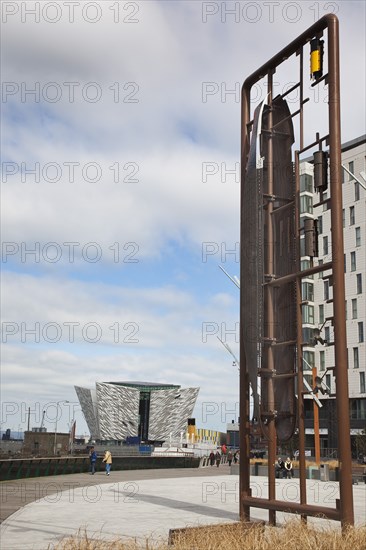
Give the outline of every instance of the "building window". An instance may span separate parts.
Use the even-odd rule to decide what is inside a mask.
[[[351,252],[350,257],[351,255],[351,271],[356,271],[356,252]]]
[[[326,326],[324,330],[324,334],[326,342],[329,343],[330,341],[330,327],[328,326]]]
[[[360,393],[366,393],[365,380],[365,372],[361,372],[359,373],[360,377]]]
[[[313,346],[314,344],[314,329],[309,327],[303,327],[302,330],[302,335],[303,343],[305,343],[305,345],[309,345]]]
[[[324,283],[324,301],[329,300],[329,280],[325,280]]]
[[[352,319],[357,319],[357,299],[352,299],[351,304],[352,302]]]
[[[320,351],[320,371],[324,371],[325,369],[325,353],[324,351]]]
[[[343,228],[345,228],[345,209],[343,209],[342,212]]]
[[[323,263],[323,260],[321,259],[318,260],[318,264],[320,267]],[[322,279],[323,277],[323,272],[319,272],[319,279]]]
[[[311,266],[310,260],[301,260],[301,271],[303,271],[309,269]],[[312,279],[313,279],[313,275],[308,275],[305,277]]]
[[[328,202],[324,202],[323,205],[323,211],[327,211],[329,208],[329,204]],[[325,191],[325,193],[323,193],[323,201],[327,201],[328,197],[328,195]]]
[[[357,347],[353,348],[353,365],[355,369],[358,368],[359,368],[359,351]]]
[[[326,379],[325,382],[328,387],[330,390],[331,392],[331,376],[330,374],[326,374],[325,379]]]
[[[361,343],[365,342],[364,341],[364,331],[363,322],[359,322],[358,325],[358,341]]]
[[[300,239],[300,256],[305,256],[305,239],[306,238],[302,237]]]
[[[361,420],[365,420],[366,418],[366,399],[355,399],[351,400],[351,418],[354,419]]]
[[[354,206],[352,206],[349,208],[350,224],[350,225],[354,225],[355,223],[355,210]]]
[[[314,324],[314,306],[308,305],[304,305],[302,308],[302,320],[304,324]]]
[[[361,294],[362,292],[362,274],[357,274],[356,276],[357,290],[357,294]]]
[[[308,192],[312,193],[313,191],[312,176],[308,174],[304,174],[300,175],[300,191],[303,192],[307,191]]]
[[[303,358],[307,369],[304,368],[304,370],[306,370],[315,366],[315,353],[311,351],[304,351],[303,354]]]
[[[323,239],[323,256],[328,255],[328,236],[324,236]]]
[[[352,172],[350,173],[354,174],[354,161],[350,161],[348,164],[348,168],[349,172]],[[348,180],[350,181],[354,179],[353,175],[349,174],[348,175]]]
[[[360,247],[361,245],[361,229],[362,228],[359,227],[355,228],[356,243],[356,247]]]
[[[306,195],[302,195],[300,198],[300,213],[302,214],[306,213],[311,214],[313,213],[313,200],[312,196]]]
[[[324,305],[322,304],[320,305],[319,306],[319,324],[323,324],[324,322]]]
[[[305,282],[303,282],[302,285],[302,299],[308,301],[313,302],[314,300],[314,287],[313,283]]]
[[[323,231],[323,221],[322,216],[319,216],[317,222],[318,234],[321,234]]]
[[[358,182],[355,182],[354,185],[355,201],[361,200],[360,199],[360,186]]]

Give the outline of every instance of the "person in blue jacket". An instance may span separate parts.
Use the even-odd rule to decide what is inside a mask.
[[[94,475],[97,458],[97,454],[93,445],[90,449],[89,453],[90,465],[90,475]]]

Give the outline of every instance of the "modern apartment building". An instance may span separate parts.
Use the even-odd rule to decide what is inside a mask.
[[[366,353],[365,348],[366,308],[366,183],[361,174],[366,172],[366,137],[365,135],[342,145],[342,165],[348,169],[343,171],[343,183],[344,270],[345,274],[347,348],[348,346],[348,371],[352,452],[356,454],[355,436],[366,427]],[[333,308],[332,301],[333,291],[332,280],[328,272],[318,274],[303,280],[302,288],[303,308],[303,325],[304,341],[310,342],[313,328],[320,329],[320,339],[316,346],[307,346],[303,348],[304,369],[316,366],[318,376],[322,377],[323,387],[330,394],[319,391],[317,395],[323,405],[319,412],[320,420],[320,442],[323,453],[332,455],[332,450],[337,447],[337,416],[335,404],[335,379],[333,375],[334,359],[334,346]],[[311,217],[317,220],[318,234],[318,259],[314,258],[314,263],[326,263],[332,257],[331,224],[329,205],[324,195],[321,205],[315,206],[319,202],[319,195],[313,192],[313,166],[310,158],[308,162],[304,161],[301,166],[301,220]],[[313,400],[306,400],[306,446],[314,447],[313,408]],[[310,267],[310,258],[302,255],[302,268]],[[312,383],[311,376],[307,374],[308,381]],[[350,173],[356,176],[362,185]]]

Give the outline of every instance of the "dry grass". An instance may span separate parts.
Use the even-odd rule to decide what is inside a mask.
[[[256,523],[246,527],[238,523],[234,524],[218,525],[188,529],[175,532],[173,544],[169,546],[167,541],[155,541],[151,540],[139,541],[132,539],[128,541],[117,540],[111,541],[92,539],[83,534],[64,540],[56,546],[55,550],[190,550],[312,550],[364,550],[366,546],[366,527],[349,527],[342,536],[339,529],[329,528],[312,528],[302,525],[299,520],[293,520],[280,527],[264,527]]]

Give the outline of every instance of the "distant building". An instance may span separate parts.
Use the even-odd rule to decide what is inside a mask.
[[[144,382],[96,382],[95,389],[91,389],[75,386],[76,392],[86,421],[90,431],[91,439],[97,441],[123,441],[127,438],[135,437],[142,441],[159,442],[169,440],[169,438],[178,438],[187,431],[188,418],[191,418],[200,388],[182,388],[178,385],[163,384]]]
[[[24,431],[24,440],[22,453],[25,457],[30,455],[43,457],[48,456],[54,456],[55,432],[35,431]],[[56,440],[56,455],[67,455],[69,451],[70,437],[70,433],[57,433]]]

